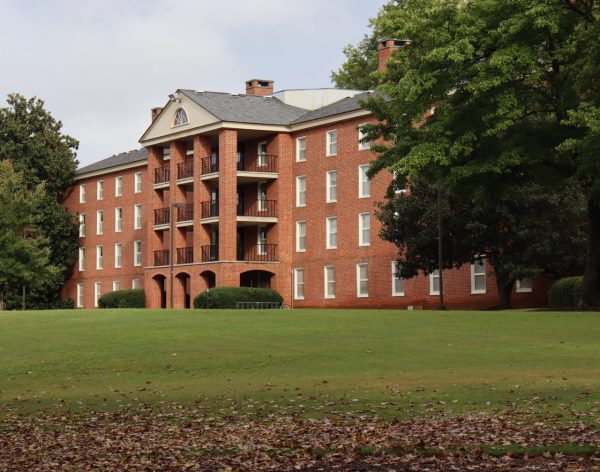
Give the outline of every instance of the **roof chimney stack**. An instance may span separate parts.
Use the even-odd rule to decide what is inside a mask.
[[[272,95],[274,82],[272,80],[253,79],[246,81],[246,95],[252,95],[259,96]]]
[[[390,38],[386,38],[379,41],[378,48],[378,72],[385,72],[387,68],[387,65],[394,51],[412,43],[412,41],[407,39],[402,40]]]
[[[157,117],[161,112],[164,109],[161,107],[156,107],[151,109],[151,122],[154,122]]]

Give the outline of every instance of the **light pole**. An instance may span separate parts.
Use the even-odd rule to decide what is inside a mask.
[[[174,210],[178,208],[183,208],[186,206],[181,203],[172,203],[170,206],[170,249],[169,257],[170,261],[170,308],[173,309],[174,305],[174,261],[174,221],[175,219]]]

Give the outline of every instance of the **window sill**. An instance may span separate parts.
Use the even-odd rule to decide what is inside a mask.
[[[486,290],[477,290],[479,291],[472,290],[471,293],[473,295],[477,295],[486,294]]]
[[[516,288],[515,293],[532,293],[533,291],[533,289],[517,289]]]
[[[392,297],[404,297],[405,295],[405,293],[392,293]]]
[[[367,298],[370,296],[367,294],[365,295],[357,294],[357,298]]]

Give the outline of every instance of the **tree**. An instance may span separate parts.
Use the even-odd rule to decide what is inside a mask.
[[[596,117],[600,106],[600,21],[600,5],[593,0],[396,0],[387,4],[373,21],[373,30],[395,38],[410,38],[412,43],[394,53],[385,73],[379,74],[381,94],[365,104],[380,122],[368,129],[368,139],[382,138],[387,145],[372,146],[379,155],[371,170],[373,174],[387,167],[404,176],[417,176],[444,189],[444,193],[473,198],[492,205],[497,194],[535,182],[547,189],[564,185],[566,180],[574,177],[586,200],[588,228],[587,251],[584,273],[584,303],[600,306],[600,162],[598,157]],[[426,120],[422,119],[434,104],[436,112]]]
[[[49,260],[50,252],[46,241],[35,232],[33,214],[39,202],[45,198],[43,184],[31,191],[27,189],[23,175],[15,171],[10,161],[0,161],[0,310],[5,309],[5,295],[8,287],[26,285],[34,288],[43,284],[45,278],[54,278],[59,269],[51,264]]]
[[[548,191],[532,182],[527,186],[513,188],[508,192],[498,194],[493,203],[449,195],[444,197],[442,207],[444,235],[444,269],[458,268],[464,264],[474,262],[483,254],[494,269],[499,297],[498,308],[510,308],[512,291],[516,280],[542,274],[554,276],[579,270],[583,267],[585,240],[585,201],[572,185]],[[381,237],[401,248],[399,256],[399,276],[410,279],[422,272],[428,274],[438,269],[437,224],[437,188],[417,179],[411,179],[406,193],[391,192],[390,197],[379,209],[377,216],[382,222]],[[539,217],[552,214],[552,218]]]
[[[49,260],[51,265],[60,269],[47,275],[43,284],[37,284],[33,291],[30,286],[29,305],[39,308],[51,307],[57,302],[59,293],[69,269],[75,260],[78,242],[77,237],[77,223],[73,215],[68,214],[62,205],[63,193],[72,182],[77,163],[74,155],[79,143],[75,139],[62,133],[62,123],[54,118],[44,107],[44,102],[34,98],[29,99],[17,94],[10,94],[7,99],[8,106],[0,109],[0,162],[9,161],[20,175],[29,191],[34,191],[43,183],[42,197],[36,198],[33,210],[33,230],[40,241],[45,241],[49,250]],[[8,287],[7,303],[13,307],[20,306],[19,295],[21,287],[17,284]]]
[[[337,87],[349,89],[364,90],[368,90],[375,89],[378,84],[378,80],[374,72],[377,70],[378,64],[377,38],[375,34],[367,35],[355,46],[350,44],[345,47],[343,51],[347,59],[338,71],[332,71],[331,76],[331,80],[335,83]]]

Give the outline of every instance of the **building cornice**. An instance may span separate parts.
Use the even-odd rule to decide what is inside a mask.
[[[97,170],[75,175],[73,180],[76,181],[82,180],[100,175],[104,175],[112,173],[139,167],[143,167],[147,166],[147,159],[143,159],[145,160],[126,164],[124,164]]]

